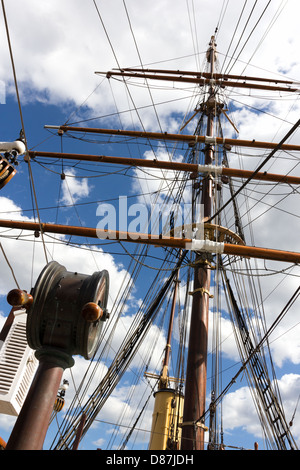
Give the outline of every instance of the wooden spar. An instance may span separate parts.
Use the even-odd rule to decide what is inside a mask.
[[[246,140],[214,137],[213,140],[206,136],[179,134],[161,133],[137,131],[96,128],[67,126],[56,126],[46,125],[45,128],[53,129],[57,129],[61,131],[68,132],[68,131],[72,132],[91,133],[111,135],[124,136],[149,139],[160,140],[180,141],[190,143],[197,143],[197,142],[216,145],[228,145],[233,146],[254,148],[271,149],[275,149],[278,144],[270,142],[265,142],[253,140]],[[287,144],[283,144],[280,150],[291,151],[300,151],[300,145]]]
[[[239,245],[224,244],[224,253],[228,254],[239,255],[237,256],[248,257],[246,256],[262,259],[279,261],[295,263],[299,263],[300,259],[300,253],[296,253],[278,250],[272,249],[268,249],[257,247],[250,247]]]
[[[78,450],[78,447],[81,439],[84,426],[86,419],[87,418],[86,413],[83,413],[80,420],[73,445],[72,448],[72,450]]]
[[[187,75],[197,77],[202,77],[210,79],[212,78],[212,74],[210,73],[190,71],[175,70],[157,69],[143,69],[126,67],[121,69],[114,69],[112,70],[125,71],[135,72],[152,73],[172,74],[183,75]],[[214,73],[213,76],[214,79],[223,79],[221,80],[233,79],[241,80],[258,81],[272,83],[270,82],[290,85],[294,85],[298,84],[298,82],[287,80],[276,79],[259,77],[243,76],[239,75],[226,74]]]
[[[39,232],[42,227],[43,233],[53,233],[65,235],[69,235],[92,238],[105,239],[111,240],[112,239],[126,242],[146,244],[162,247],[166,247],[186,249],[192,244],[193,240],[188,238],[180,238],[164,236],[156,237],[152,234],[130,232],[118,231],[113,231],[113,236],[109,237],[112,233],[107,230],[77,226],[60,225],[56,224],[21,221],[7,220],[0,220],[0,227],[4,227],[14,229],[27,230]],[[294,252],[242,245],[224,243],[223,248],[223,253],[225,254],[245,257],[249,257],[293,263],[300,263],[300,253]]]
[[[298,185],[300,181],[300,177],[295,176],[287,175],[274,174],[266,172],[259,172],[253,175],[253,171],[228,168],[224,167],[222,170],[222,174],[228,176],[243,178],[250,178],[265,181],[279,182],[280,183],[294,184]]]
[[[176,82],[192,83],[197,84],[201,86],[210,85],[213,80],[215,86],[224,87],[241,88],[245,88],[263,90],[267,91],[292,92],[299,92],[299,88],[285,87],[266,85],[257,84],[253,83],[250,84],[242,82],[223,80],[215,80],[213,73],[210,78],[193,78],[184,76],[180,76],[160,75],[148,73],[128,72],[124,71],[118,72],[109,71],[111,72],[106,73],[107,78],[110,78],[112,76],[122,76],[135,78],[139,78],[169,81]],[[103,72],[96,72],[96,74],[103,74]]]
[[[75,160],[99,162],[100,163],[106,163],[119,164],[127,166],[144,167],[158,169],[163,169],[177,171],[185,171],[193,173],[196,172],[205,173],[205,172],[214,174],[216,172],[210,167],[200,166],[196,164],[156,160],[147,160],[136,158],[119,157],[113,156],[100,155],[76,154],[38,151],[29,151],[28,154],[30,158],[40,157],[53,158],[61,158]],[[300,177],[288,175],[283,175],[264,172],[258,172],[253,177],[253,179],[300,185]],[[249,170],[236,169],[224,167],[220,167],[220,174],[231,177],[248,178],[254,173]]]

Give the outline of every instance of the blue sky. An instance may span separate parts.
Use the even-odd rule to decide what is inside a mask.
[[[116,103],[119,112],[140,107],[139,116],[147,130],[158,130],[158,124],[151,102],[164,103],[157,106],[161,125],[167,132],[177,132],[186,111],[191,112],[198,100],[195,88],[170,86],[151,88],[151,96],[146,86],[131,86],[129,95],[123,84],[95,74],[119,66],[138,65],[141,57],[143,63],[165,68],[201,69],[210,37],[219,25],[217,40],[220,64],[222,64],[241,11],[231,1],[223,11],[223,0],[186,2],[165,0],[150,6],[147,1],[127,2],[131,25],[122,1],[111,2],[107,0],[95,3],[70,0],[46,2],[11,0],[6,6],[25,128],[29,149],[113,155],[128,155],[128,147],[95,137],[93,142],[58,137],[55,132],[44,129],[44,125],[59,125],[66,122],[101,127],[132,127],[141,125],[136,112],[116,114]],[[39,159],[32,166],[40,216],[43,221],[95,227],[98,221],[96,210],[98,201],[111,201],[119,195],[132,196],[157,190],[158,180],[133,171],[113,175],[113,180],[103,173],[120,171],[119,167],[98,166],[93,164],[78,164],[70,170],[74,163]],[[295,81],[300,76],[298,24],[299,1],[273,2],[247,42],[231,73],[282,77],[283,72]],[[298,228],[299,207],[297,191],[278,188],[258,203],[261,196],[254,187],[247,201],[240,201],[244,224],[250,206],[253,210],[253,222],[250,226],[256,245],[299,251]],[[299,117],[299,95],[280,98],[230,90],[226,94],[226,100],[234,100],[230,110],[239,130],[239,138],[278,141]],[[288,417],[292,415],[299,393],[300,376],[299,372],[300,352],[297,310],[293,309],[274,335],[271,346]],[[93,253],[47,239],[48,253],[70,270],[92,272],[98,267],[108,269],[111,277],[110,304],[120,287],[130,260],[117,244],[108,245],[102,254],[103,244],[95,246]],[[251,403],[246,383],[242,380],[233,387],[226,404],[236,404],[226,409],[226,443],[234,446],[238,437],[238,445],[252,448],[255,440],[261,442],[251,406],[241,408],[243,403]],[[19,282],[24,289],[30,289],[45,263],[41,243],[23,235],[18,240],[2,228],[1,241]],[[13,141],[18,137],[21,123],[3,21],[1,22],[0,80],[5,83],[6,99],[0,106],[0,141]],[[27,164],[20,159],[17,174],[0,194],[2,218],[33,218],[32,205]],[[284,274],[262,278],[267,323],[272,322],[298,285],[299,272],[296,268]],[[131,385],[132,374],[140,367],[137,357],[128,375],[102,412],[101,420],[112,423],[124,409],[129,390],[134,390],[138,398],[144,393],[145,383]],[[91,429],[81,448],[94,448],[109,444],[111,425],[102,423]],[[123,330],[128,327],[154,272],[148,268],[147,277],[135,289],[123,319]],[[9,310],[5,295],[15,285],[6,262],[1,258],[0,309],[2,323]],[[239,369],[240,362],[232,340],[225,344],[224,368],[230,367],[223,384]],[[272,172],[294,171],[297,175],[297,158],[284,157],[271,161]],[[242,163],[237,155],[231,154],[231,164],[254,168],[262,155],[246,157]],[[255,10],[241,43],[245,42],[267,4],[266,0]],[[13,419],[0,416],[0,435],[7,440],[13,424]],[[145,351],[155,337],[164,348],[165,331],[158,337],[160,327],[154,327],[145,345]],[[77,358],[72,377],[79,383],[85,367],[84,360]],[[132,156],[145,158],[146,146],[131,146]],[[238,30],[240,34],[254,2],[249,2]],[[295,417],[293,430],[298,441],[300,434],[300,414]],[[136,440],[135,447],[147,446],[148,433],[144,432],[143,440]],[[112,344],[111,356],[121,342],[121,330]],[[228,316],[224,313],[224,334],[230,335]],[[160,354],[153,355],[151,366],[159,368]],[[269,272],[282,269],[278,264],[268,263]],[[63,186],[60,175],[62,171],[71,175]],[[146,414],[144,425],[148,427],[152,412],[150,407]],[[227,122],[224,129],[231,137],[232,129]],[[257,113],[253,108],[263,108],[269,114]],[[184,152],[181,148],[175,158],[183,158]],[[151,267],[157,267],[157,260],[150,259]],[[247,433],[241,438],[241,426]],[[167,158],[160,149],[160,158]],[[291,141],[297,142],[297,132]],[[76,208],[72,207],[71,200],[76,202]],[[268,204],[276,207],[270,211]]]

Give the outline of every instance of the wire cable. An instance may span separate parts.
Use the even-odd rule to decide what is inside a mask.
[[[7,19],[5,7],[4,0],[1,0],[4,19],[7,39],[8,43],[11,61],[17,98],[20,116],[23,134],[24,136],[26,150],[27,156],[28,156],[28,150],[27,141],[24,122],[21,104],[15,67],[11,42],[10,37]],[[32,183],[32,187],[34,195],[34,197],[38,218],[42,240],[44,240],[42,227],[40,219],[38,207],[37,198],[35,190],[34,183],[31,166],[30,162],[30,158],[28,157],[27,160],[30,179]],[[43,247],[46,261],[48,264],[48,260],[47,253],[45,243],[43,241]]]
[[[300,118],[284,137],[257,168],[247,179],[224,205],[219,209],[217,211],[213,216],[209,218],[208,222],[212,221],[215,217],[221,213],[232,201],[247,185],[253,178],[265,165],[274,155],[277,151],[281,149],[281,147],[284,143],[296,130],[299,127],[300,123]]]

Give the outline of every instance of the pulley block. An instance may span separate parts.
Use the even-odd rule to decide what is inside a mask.
[[[16,173],[16,170],[13,165],[9,163],[7,159],[4,157],[0,156],[0,189],[2,189],[13,177]]]
[[[106,309],[109,289],[109,273],[105,270],[90,275],[86,275],[75,272],[68,272],[65,267],[56,262],[52,261],[42,270],[30,295],[27,310],[28,315],[27,324],[27,340],[30,347],[38,352],[46,348],[65,353],[71,356],[80,355],[89,360],[93,356],[99,345],[99,339],[107,313]]]
[[[57,396],[57,397],[54,404],[53,409],[56,412],[60,412],[63,408],[65,403],[65,399],[63,397]]]

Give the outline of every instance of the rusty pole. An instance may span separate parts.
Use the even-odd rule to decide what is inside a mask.
[[[49,424],[51,415],[64,370],[64,368],[58,365],[56,361],[50,362],[46,356],[39,359],[39,366],[32,384],[22,408],[6,446],[6,450],[42,450]]]
[[[211,270],[207,254],[202,257],[198,254],[195,261],[193,296],[190,331],[187,366],[182,435],[182,450],[204,450],[204,423],[200,423],[200,426],[195,424],[199,418],[205,411],[206,389],[207,365],[208,323],[209,298]],[[211,216],[212,208],[213,179],[209,174],[202,180],[202,200],[204,221]],[[207,105],[207,136],[212,136],[213,132],[214,114],[215,110],[213,104],[215,100],[215,92],[213,84],[210,89],[208,102],[212,102],[212,107]],[[209,50],[207,55],[210,65],[211,76],[213,77],[216,50],[214,37],[212,37]],[[211,165],[214,157],[213,152],[212,145],[207,145],[205,152],[205,164]]]

